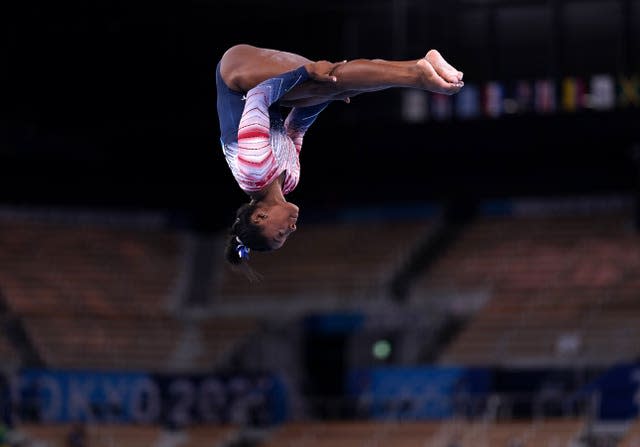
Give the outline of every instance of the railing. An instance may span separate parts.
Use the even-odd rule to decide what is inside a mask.
[[[394,398],[383,401],[366,397],[357,398],[329,397],[314,397],[303,400],[302,404],[292,410],[292,419],[318,418],[330,420],[351,419],[362,420],[379,419],[383,420],[410,421],[424,420],[421,409],[429,405],[437,405],[451,410],[442,414],[441,419],[461,419],[473,421],[505,421],[519,419],[578,418],[597,419],[600,400],[599,394],[595,393],[585,396],[577,396],[573,393],[558,393],[552,394],[540,392],[536,393],[496,393],[477,395],[461,393],[450,399],[435,394],[415,395],[405,399]]]

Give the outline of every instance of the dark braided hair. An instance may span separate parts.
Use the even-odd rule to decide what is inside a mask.
[[[225,257],[228,262],[233,265],[239,265],[248,259],[248,254],[249,250],[262,251],[270,251],[271,249],[266,238],[262,234],[262,228],[251,222],[251,217],[257,206],[255,200],[242,205],[236,212],[236,218],[230,230],[225,251]],[[245,253],[243,249],[249,249]]]

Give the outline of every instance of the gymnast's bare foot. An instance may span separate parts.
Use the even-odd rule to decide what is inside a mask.
[[[438,93],[449,94],[455,94],[465,85],[462,81],[463,73],[457,70],[447,63],[437,50],[430,50],[425,57],[419,60],[417,64],[421,71],[424,87],[426,89]]]
[[[457,70],[448,63],[446,61],[437,50],[433,49],[426,54],[425,58],[433,67],[440,76],[447,81],[451,83],[457,83],[461,82],[463,77],[463,73]]]

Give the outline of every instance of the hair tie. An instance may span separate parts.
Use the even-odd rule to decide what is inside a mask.
[[[237,235],[235,239],[238,244],[236,248],[236,250],[240,259],[249,259],[249,256],[250,248],[246,247]]]

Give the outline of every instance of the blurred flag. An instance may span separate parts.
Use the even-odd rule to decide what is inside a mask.
[[[412,123],[417,123],[425,121],[428,117],[428,104],[427,93],[421,90],[413,89],[407,89],[402,92],[402,116],[405,121]]]
[[[451,96],[442,94],[433,93],[431,96],[431,114],[435,120],[440,121],[449,120],[452,116],[452,103]]]
[[[590,98],[589,105],[593,108],[599,110],[607,110],[612,109],[615,105],[615,87],[613,77],[605,74],[595,75],[591,78],[590,89]]]
[[[573,112],[586,107],[586,88],[584,80],[580,78],[570,77],[565,77],[562,82],[562,101],[561,99],[562,110],[569,112]]]
[[[515,101],[517,105],[518,113],[528,113],[532,111],[533,105],[533,91],[532,86],[530,81],[521,80],[516,82],[515,89]]]
[[[548,113],[556,111],[556,98],[555,96],[556,92],[554,80],[536,80],[534,87],[535,92],[534,101],[534,108],[537,113]]]
[[[486,83],[484,90],[484,112],[486,116],[493,118],[499,117],[503,112],[503,108],[504,88],[502,84],[495,81]]]
[[[637,74],[629,77],[620,77],[618,87],[619,85],[618,103],[620,107],[636,107],[640,106],[640,84]]]
[[[502,107],[504,114],[516,114],[520,112],[517,97],[517,88],[516,84],[512,83],[506,83],[504,89]]]
[[[585,80],[581,78],[576,78],[576,94],[577,106],[580,110],[588,107],[588,92]]]
[[[458,118],[463,119],[470,119],[477,118],[480,114],[480,101],[478,88],[474,85],[470,84],[465,84],[464,88],[454,96],[455,113]]]

